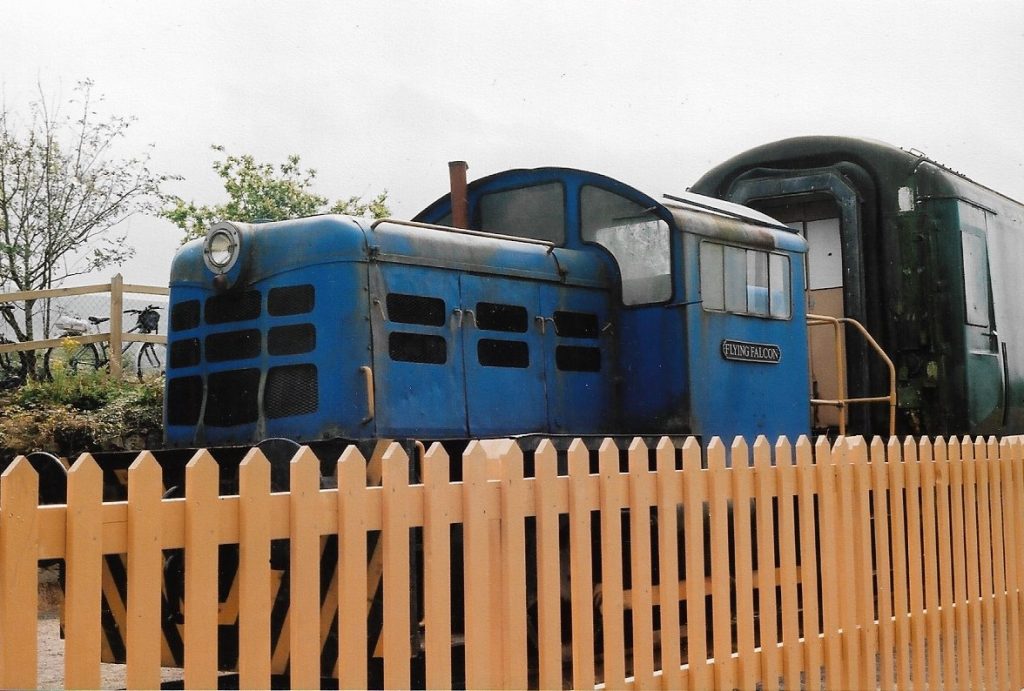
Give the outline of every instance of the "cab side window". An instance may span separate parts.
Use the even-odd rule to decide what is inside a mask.
[[[777,319],[789,319],[792,312],[789,256],[763,251],[730,246],[705,241],[700,244],[700,281],[702,306],[707,311],[715,311]]]
[[[622,279],[622,297],[624,305],[636,305],[668,301],[672,294],[669,225],[650,210],[635,202],[612,192],[593,186],[584,186],[581,192],[582,220],[582,237],[584,241],[596,243],[606,248],[617,261]]]

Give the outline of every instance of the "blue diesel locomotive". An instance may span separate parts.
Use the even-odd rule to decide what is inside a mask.
[[[242,445],[280,436],[303,442],[405,438],[435,440],[527,435],[697,435],[705,437],[800,435],[810,430],[803,266],[806,243],[799,235],[757,211],[693,194],[656,199],[616,180],[590,172],[560,168],[505,171],[465,185],[465,165],[454,165],[453,190],[408,222],[323,216],[263,224],[221,223],[177,253],[171,269],[165,423],[169,447]]]

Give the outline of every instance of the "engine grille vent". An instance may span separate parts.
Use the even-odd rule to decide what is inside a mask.
[[[169,351],[169,360],[171,368],[183,368],[198,365],[201,359],[200,343],[198,338],[192,338],[173,342],[170,346]]]
[[[205,342],[206,359],[210,362],[216,362],[257,357],[261,351],[261,333],[257,328],[237,331],[213,334],[206,337]]]
[[[213,373],[208,376],[207,399],[204,420],[208,426],[225,427],[255,422],[258,416],[257,396],[259,386],[260,372],[257,368]]]
[[[267,350],[270,355],[294,355],[313,351],[316,346],[316,330],[314,324],[298,324],[271,328],[268,333]]]
[[[267,418],[278,418],[313,413],[318,409],[318,391],[317,370],[315,366],[310,364],[275,367],[268,369],[264,395],[264,403]]]
[[[246,321],[258,318],[261,313],[261,294],[257,291],[248,291],[241,293],[226,293],[209,297],[205,304],[205,318],[207,324],[217,324],[241,321]]]
[[[171,321],[172,329],[176,331],[182,331],[198,327],[200,322],[200,304],[198,300],[188,300],[174,305],[171,312]]]
[[[311,284],[273,288],[268,292],[268,313],[272,316],[283,316],[308,313],[313,309],[315,302],[315,291]]]
[[[194,425],[198,422],[203,396],[203,382],[200,376],[190,376],[181,378],[169,379],[167,385],[167,421],[169,425]]]

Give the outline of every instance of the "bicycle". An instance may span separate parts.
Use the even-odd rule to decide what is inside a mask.
[[[4,352],[0,354],[0,390],[8,390],[18,388],[24,384],[26,380],[26,366],[17,352]],[[14,342],[0,334],[0,345],[14,344]]]
[[[24,384],[26,380],[27,369],[23,357],[17,352],[2,352],[0,356],[0,390],[8,390],[18,388]],[[0,345],[6,345],[15,343],[0,333]],[[9,305],[0,305],[0,312],[10,312],[13,308]]]
[[[67,369],[76,374],[80,371],[96,371],[101,367],[109,365],[110,357],[107,341],[99,341],[99,350],[94,343],[80,344],[66,361]],[[54,324],[61,332],[58,337],[73,339],[88,332],[90,324],[95,332],[99,334],[99,325],[111,319],[90,316],[85,320],[71,316],[64,316]],[[124,310],[124,314],[132,314],[136,316],[136,325],[127,333],[158,334],[160,315],[158,311],[163,307],[156,305],[149,305],[143,309],[132,309]],[[143,342],[136,360],[137,379],[142,380],[146,372],[154,370],[162,372],[163,360],[154,343]],[[43,362],[43,374],[47,380],[52,381],[51,362],[55,353],[59,354],[65,351],[63,346],[47,349]],[[135,343],[129,342],[122,347],[120,354],[122,358]]]

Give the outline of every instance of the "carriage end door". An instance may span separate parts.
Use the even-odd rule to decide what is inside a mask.
[[[987,243],[987,215],[985,211],[960,201],[959,208],[965,307],[964,328],[967,400],[969,426],[975,433],[986,434],[997,432],[1002,427],[1005,401],[1003,357],[993,309]]]

